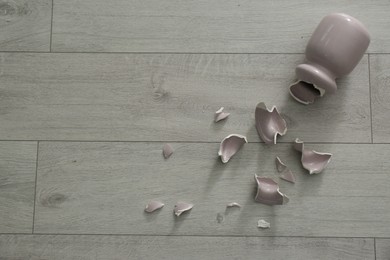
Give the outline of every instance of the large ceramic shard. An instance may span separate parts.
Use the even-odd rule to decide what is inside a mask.
[[[275,106],[272,107],[271,110],[268,110],[265,103],[261,102],[256,106],[255,115],[255,120],[256,128],[260,138],[267,144],[276,144],[276,140],[278,135],[282,136],[286,134],[287,130],[287,125],[285,121],[281,116]]]
[[[279,185],[275,181],[270,178],[264,177],[260,177],[256,175],[255,174],[255,179],[257,183],[257,193],[255,197],[255,201],[261,203],[268,205],[280,205],[288,203],[289,200],[287,196],[279,191]]]
[[[214,121],[217,122],[218,122],[227,118],[230,114],[230,113],[223,112],[224,108],[225,107],[221,107],[220,109],[215,112],[215,117]]]
[[[317,152],[313,150],[309,150],[304,148],[304,143],[300,140],[297,138],[294,143],[294,149],[302,153],[301,158],[302,167],[309,171],[310,174],[319,173],[323,171],[330,161],[331,159],[332,154],[328,153],[323,153]]]
[[[194,205],[192,203],[182,202],[177,202],[175,206],[174,207],[174,213],[176,216],[180,216],[183,213],[192,209]]]
[[[151,201],[146,205],[145,210],[145,212],[150,213],[151,213],[157,210],[162,208],[164,205],[165,204],[159,201]]]
[[[235,134],[231,134],[223,139],[220,145],[220,148],[218,154],[220,156],[223,163],[227,163],[233,155],[235,155],[247,141],[246,137],[241,135]]]

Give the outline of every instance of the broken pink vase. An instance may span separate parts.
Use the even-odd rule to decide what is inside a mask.
[[[368,32],[364,25],[356,19],[346,14],[340,13],[334,13],[324,17],[315,30],[308,43],[305,51],[306,57],[306,62],[297,66],[296,73],[298,81],[290,86],[290,93],[294,99],[301,103],[306,104],[313,103],[316,97],[324,96],[325,92],[334,93],[337,89],[337,85],[335,79],[348,74],[354,69],[361,59],[367,49],[370,42],[370,37]]]

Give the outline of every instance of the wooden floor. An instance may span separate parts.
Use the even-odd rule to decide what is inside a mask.
[[[379,259],[390,259],[390,18],[390,1],[343,0],[333,1],[211,0],[141,0],[0,0],[0,259]],[[304,60],[304,48],[313,30],[322,17],[331,12],[347,12],[362,21],[371,33],[372,41],[367,53],[352,73],[338,81],[339,89],[335,95],[328,95],[309,106],[300,105],[288,95],[288,85],[295,80],[294,67]],[[271,207],[254,202],[254,174],[277,178],[274,162],[275,156],[280,156],[296,175],[297,183],[280,182],[281,190],[291,198],[287,205]],[[288,133],[273,147],[261,143],[254,127],[254,108],[259,101],[277,106],[288,123]],[[292,149],[291,142],[297,137],[307,142],[307,147],[320,151],[333,153],[332,161],[322,174],[309,177],[300,164],[300,155]],[[217,159],[220,139],[231,133],[245,134],[250,142],[225,166]],[[173,206],[179,199],[196,204],[192,211],[176,219],[172,212]],[[143,212],[144,205],[151,199],[161,199],[166,205],[161,211],[150,215]],[[222,106],[231,114],[228,121],[213,123],[214,112]],[[170,142],[176,151],[169,160],[164,160],[160,151],[165,142]],[[256,225],[259,218],[271,222],[271,229],[261,231]],[[233,201],[243,204],[241,209],[226,209],[226,204]]]

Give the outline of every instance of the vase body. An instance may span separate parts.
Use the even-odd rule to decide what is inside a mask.
[[[305,53],[306,59],[304,63],[297,66],[296,71],[298,82],[291,86],[290,91],[294,98],[300,101],[300,98],[305,98],[308,94],[310,97],[310,90],[314,96],[321,96],[326,93],[334,93],[337,89],[337,85],[335,79],[348,74],[354,69],[361,59],[369,46],[370,38],[368,31],[360,21],[346,14],[338,13],[334,13],[323,18],[313,33],[306,47]],[[300,91],[306,92],[300,96]]]

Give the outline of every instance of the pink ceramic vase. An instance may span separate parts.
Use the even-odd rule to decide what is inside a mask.
[[[346,14],[336,13],[325,16],[315,30],[308,43],[305,51],[306,57],[306,62],[296,67],[296,73],[298,81],[290,86],[290,93],[297,101],[306,104],[313,103],[316,97],[323,96],[325,92],[332,93],[337,90],[337,85],[335,79],[348,74],[354,69],[361,59],[367,49],[370,42],[370,37],[368,31],[360,21]]]

